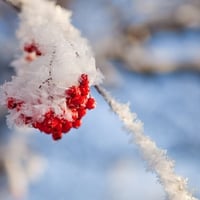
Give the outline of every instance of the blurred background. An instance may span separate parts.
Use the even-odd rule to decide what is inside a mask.
[[[105,77],[104,85],[116,99],[122,102],[130,102],[132,111],[137,113],[139,118],[144,122],[145,133],[155,141],[160,148],[167,149],[168,154],[176,163],[175,173],[188,178],[188,184],[191,191],[196,197],[200,199],[200,157],[199,153],[200,147],[200,0],[176,0],[172,1],[156,0],[57,0],[58,4],[73,11],[72,22],[90,42],[93,48],[97,63]],[[63,137],[61,141],[55,142],[49,137],[37,131],[28,129],[9,129],[6,124],[6,110],[2,106],[0,110],[0,199],[5,200],[55,200],[86,200],[147,200],[165,200],[165,194],[155,175],[149,172],[135,145],[129,143],[130,139],[118,118],[110,110],[108,106],[94,89],[93,94],[97,101],[98,107],[87,114],[80,129],[72,131]],[[0,1],[0,79],[1,85],[6,80],[10,80],[14,72],[10,65],[18,48],[15,33],[18,23],[17,14],[11,7]]]

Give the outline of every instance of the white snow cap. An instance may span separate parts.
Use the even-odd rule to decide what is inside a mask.
[[[42,117],[49,109],[50,106],[58,116],[62,114],[64,109],[65,117],[70,120],[71,119],[70,110],[67,112],[68,108],[66,106],[66,98],[65,94],[67,89],[73,85],[78,86],[81,74],[87,74],[89,81],[89,86],[99,84],[102,79],[101,73],[96,69],[94,57],[86,39],[83,38],[78,30],[70,22],[71,12],[62,8],[54,3],[46,0],[31,0],[29,1],[23,1],[22,11],[19,15],[20,19],[19,29],[17,31],[17,36],[19,40],[22,51],[19,56],[12,64],[16,71],[16,76],[12,77],[12,81],[5,83],[2,87],[1,101],[3,104],[7,104],[8,98],[11,97],[18,100],[21,100],[26,103],[20,107],[20,111],[15,109],[10,111],[11,113],[8,118],[11,123],[14,121],[20,124],[17,120],[20,114],[27,116],[33,116]]]
[[[72,25],[70,20],[71,12],[64,9],[52,2],[44,0],[35,0],[33,1],[28,1],[24,4],[20,18],[20,26],[17,35],[20,41],[22,48],[27,43],[34,41],[39,47],[43,55],[32,63],[28,65],[28,68],[32,68],[33,75],[43,80],[48,76],[49,67],[52,71],[52,77],[56,85],[60,87],[65,87],[74,84],[80,75],[84,73],[88,75],[90,80],[90,85],[97,84],[100,80],[99,72],[96,69],[95,60],[86,39],[82,38],[79,31]],[[23,64],[20,58],[14,65],[17,71],[21,68]],[[30,72],[30,69],[24,69],[24,66],[22,71],[26,70]]]

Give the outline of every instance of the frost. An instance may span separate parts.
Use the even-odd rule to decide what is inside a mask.
[[[153,141],[148,137],[144,135],[143,123],[138,119],[136,114],[130,111],[129,105],[125,104],[118,103],[107,91],[99,86],[96,86],[97,91],[101,94],[114,112],[119,116],[120,120],[124,123],[125,127],[132,135],[133,143],[137,144],[138,147],[145,161],[147,161],[148,167],[151,171],[156,173],[159,181],[163,186],[169,200],[198,200],[188,191],[187,184],[187,180],[175,174],[174,169],[174,161],[169,159],[166,154],[164,150],[158,148],[154,141]]]

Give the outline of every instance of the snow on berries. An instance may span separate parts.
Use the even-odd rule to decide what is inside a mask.
[[[7,106],[9,112],[8,119],[9,125],[26,126],[35,128],[46,134],[51,135],[54,140],[61,139],[63,134],[67,133],[73,128],[79,128],[82,123],[82,118],[86,115],[87,111],[95,108],[96,104],[95,99],[91,96],[90,87],[100,82],[102,78],[100,72],[96,69],[95,60],[86,40],[81,36],[79,31],[71,24],[70,19],[71,13],[58,6],[53,2],[42,0],[36,0],[32,1],[27,1],[23,4],[22,11],[19,15],[20,19],[19,29],[17,31],[17,36],[19,40],[20,50],[18,57],[12,64],[15,69],[16,73],[10,82],[6,82],[1,88],[1,103]]]

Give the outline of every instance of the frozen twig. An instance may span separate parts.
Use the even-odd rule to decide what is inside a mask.
[[[170,160],[167,155],[165,151],[157,147],[154,141],[153,141],[148,137],[144,135],[144,131],[143,124],[137,117],[136,113],[131,113],[129,106],[130,105],[118,103],[105,89],[99,86],[94,86],[100,95],[102,95],[105,100],[109,105],[113,112],[117,114],[120,119],[123,123],[126,129],[131,133],[133,138],[133,142],[136,143],[145,161],[147,161],[148,166],[151,170],[157,174],[159,182],[162,184],[169,200],[198,200],[188,191],[187,184],[187,180],[175,174],[174,169],[174,161]]]

